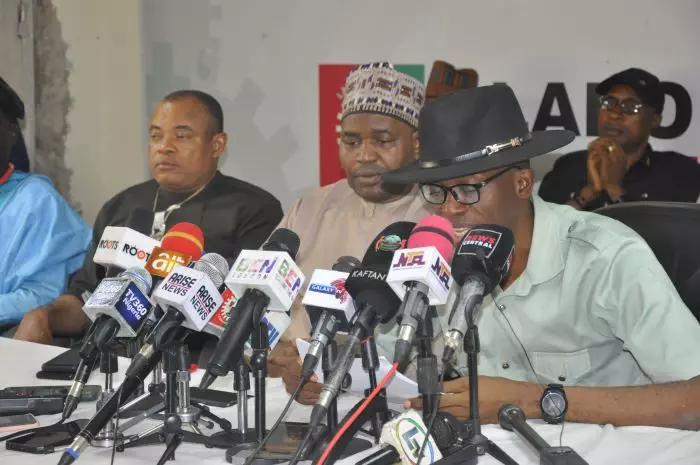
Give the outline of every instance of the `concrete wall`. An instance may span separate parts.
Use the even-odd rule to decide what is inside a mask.
[[[68,48],[68,59],[72,66],[69,83],[73,105],[68,117],[70,128],[66,143],[66,163],[73,172],[71,193],[73,198],[80,203],[83,217],[91,224],[102,205],[120,190],[147,179],[144,167],[145,151],[145,108],[143,86],[141,4],[139,0],[53,0]]]

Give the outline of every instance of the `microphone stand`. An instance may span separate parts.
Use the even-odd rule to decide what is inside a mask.
[[[427,425],[434,408],[437,408],[437,404],[440,391],[438,375],[438,367],[437,358],[432,349],[432,342],[433,328],[432,319],[435,312],[435,307],[430,306],[424,321],[419,322],[416,336],[416,340],[418,348],[417,370],[417,381],[419,394],[421,394],[423,402],[422,406],[424,423]]]
[[[364,391],[365,397],[369,397],[371,393],[377,386],[376,372],[379,366],[379,360],[375,341],[373,336],[369,336],[361,345],[362,351],[362,361],[363,369],[368,372],[370,387]],[[391,420],[391,416],[386,399],[386,391],[383,387],[373,401],[380,399],[377,404],[371,417],[371,433],[375,438],[375,443],[378,444],[380,439],[383,424]]]
[[[266,427],[266,384],[268,351],[269,347],[267,326],[262,320],[266,311],[266,305],[253,313],[251,345],[253,350],[250,362],[254,379],[255,395],[255,404],[254,409],[255,423],[254,435],[252,439],[249,433],[239,441],[234,441],[234,445],[226,450],[226,459],[230,464],[240,452],[257,448],[258,444],[262,442],[268,431]],[[257,459],[251,463],[258,465],[273,463],[279,463],[279,461],[263,459]],[[239,397],[239,407],[247,408],[247,397]]]
[[[189,388],[190,377],[189,370],[190,363],[188,347],[178,340],[173,347],[166,350],[163,366],[166,377],[165,402],[165,417],[163,423],[136,435],[126,438],[116,449],[121,452],[125,449],[145,445],[166,443],[166,450],[158,463],[161,464],[168,460],[173,459],[175,450],[182,441],[201,444],[206,444],[208,437],[203,435],[197,422],[203,422],[207,428],[212,429],[215,421],[224,431],[230,431],[231,423],[211,413],[207,407],[191,402]],[[184,430],[182,426],[189,426],[194,432]],[[213,421],[202,420],[199,416],[208,418]]]
[[[242,452],[255,449],[264,438],[267,433],[266,426],[266,386],[268,345],[268,331],[267,326],[262,320],[266,311],[266,306],[261,306],[259,310],[253,312],[251,324],[253,329],[251,337],[251,343],[253,351],[250,362],[251,371],[246,363],[242,352],[236,357],[238,361],[234,373],[234,388],[237,392],[238,426],[238,431],[223,432],[212,435],[207,443],[208,447],[215,447],[226,448],[226,460],[231,463],[236,456]],[[248,392],[250,388],[250,382],[249,375],[252,370],[254,380],[255,396],[254,414],[255,418],[255,429],[248,429]],[[278,463],[278,461],[269,462],[262,459],[252,462],[256,464],[267,463]]]
[[[437,403],[440,388],[439,383],[437,358],[432,351],[432,340],[433,328],[432,319],[435,314],[435,307],[430,305],[425,321],[419,321],[414,344],[418,347],[418,354],[416,370],[418,389],[423,401],[423,421],[427,427],[432,412]],[[359,461],[357,465],[380,463],[393,463],[401,458],[395,449],[388,450],[381,449]]]
[[[97,403],[97,409],[98,411],[107,400],[114,394],[113,383],[113,373],[118,372],[118,359],[116,351],[108,344],[100,348],[100,371],[104,376],[104,389]],[[93,439],[90,443],[93,447],[110,448],[113,446],[114,442],[122,439],[122,434],[115,429],[115,422],[113,417],[105,426]]]
[[[535,451],[540,458],[540,465],[589,465],[584,459],[570,447],[566,446],[557,447],[550,446],[531,426],[527,424],[525,415],[521,408],[512,404],[503,404],[499,410],[499,422],[502,428],[509,431],[513,431],[528,445]]]
[[[162,363],[160,360],[154,367],[152,371],[153,375],[153,380],[149,383],[148,392],[131,400],[119,409],[119,418],[131,418],[120,425],[119,432],[123,432],[144,420],[151,418],[161,420],[165,417],[158,414],[165,409],[165,403],[166,385],[162,380]]]
[[[155,417],[158,412],[162,411],[165,407],[165,396],[166,386],[163,380],[163,362],[159,361],[155,366],[152,372],[153,376],[152,381],[150,382],[146,392],[130,401],[120,408],[119,415],[124,418],[132,418],[133,420],[128,422],[130,427],[143,420],[150,417]],[[125,430],[128,425],[125,424]]]
[[[323,350],[322,359],[322,368],[324,379],[328,379],[330,377],[338,355],[338,348],[335,339],[331,339],[326,345]],[[338,426],[338,421],[337,398],[335,398],[330,404],[327,413],[327,420],[326,431],[335,431]]]
[[[132,426],[145,419],[153,416],[165,408],[165,384],[163,380],[163,362],[159,361],[152,371],[153,377],[145,393],[142,387],[137,396],[125,404],[119,411],[120,417],[127,418],[133,418],[133,421],[129,421],[127,426],[125,422],[125,429]],[[135,352],[145,343],[146,336],[153,328],[147,326],[141,330],[140,334],[133,340],[133,345],[136,347]]]
[[[262,442],[267,433],[266,426],[266,385],[268,352],[269,346],[267,325],[262,322],[263,314],[255,312],[253,319],[253,326],[252,343],[253,353],[251,359],[251,364],[255,385],[255,421],[256,439],[258,444]]]
[[[464,445],[450,455],[436,461],[433,465],[472,465],[478,463],[478,458],[487,453],[497,460],[505,465],[517,465],[519,464],[497,445],[482,434],[479,412],[478,387],[478,354],[480,350],[480,345],[477,325],[473,322],[473,315],[468,315],[468,325],[464,340],[464,348],[467,358],[469,385],[469,408],[470,416],[466,423],[466,437],[463,437]]]
[[[379,443],[383,425],[391,419],[391,415],[387,402],[386,391],[383,387],[374,399],[368,404],[366,408],[341,436],[324,463],[330,465],[340,459],[356,454],[373,446],[369,441],[353,437],[357,432],[362,431],[362,426],[368,422],[372,423],[370,433],[375,439],[375,444]],[[363,369],[367,371],[370,383],[370,387],[364,391],[366,399],[377,386],[376,371],[379,366],[379,361],[375,339],[372,335],[362,342],[361,348]],[[327,436],[324,441],[320,442],[315,450],[307,459],[317,460],[325,449],[338,428],[329,426]],[[365,400],[361,400],[353,406],[343,419],[339,425],[345,424],[353,413],[357,410]],[[323,374],[328,377],[331,373]],[[329,409],[329,419],[331,409]]]

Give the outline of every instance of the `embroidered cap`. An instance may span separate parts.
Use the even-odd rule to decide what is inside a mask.
[[[364,112],[384,114],[398,119],[408,124],[414,128],[418,128],[418,117],[425,100],[425,88],[421,82],[414,78],[395,69],[390,62],[373,62],[359,67],[348,74],[342,94],[342,111],[340,115],[340,120],[351,114]]]

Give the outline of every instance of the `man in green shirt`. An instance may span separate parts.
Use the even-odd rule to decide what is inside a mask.
[[[542,417],[554,424],[565,420],[539,407],[544,393],[565,392],[566,421],[621,425],[648,425],[690,429],[700,429],[700,326],[681,299],[648,245],[632,230],[610,218],[543,201],[533,193],[534,178],[528,159],[566,145],[575,137],[568,131],[529,132],[513,90],[502,84],[465,90],[428,102],[420,115],[421,159],[416,163],[384,175],[388,183],[419,183],[424,198],[455,225],[459,237],[476,224],[499,224],[512,229],[516,240],[510,271],[490,298],[486,297],[477,317],[481,346],[479,369],[480,410],[483,421],[495,422],[499,407],[505,403],[517,403],[529,418]],[[468,418],[468,381],[463,377],[445,383],[440,407],[460,418]],[[422,404],[419,398],[406,403],[416,409]],[[443,329],[447,328],[447,312],[441,311]]]

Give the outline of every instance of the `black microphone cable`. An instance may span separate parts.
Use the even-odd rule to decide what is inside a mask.
[[[301,379],[294,390],[282,412],[270,430],[252,454],[245,461],[244,465],[250,465],[257,455],[264,447],[286,416],[292,404],[303,388],[308,380],[309,379]]]
[[[439,389],[436,401],[431,412],[428,424],[426,426],[426,434],[418,453],[416,465],[420,465],[424,450],[429,440],[434,423],[437,417],[437,414],[439,410],[439,405],[444,385],[444,378],[448,364],[443,361],[439,376]],[[442,324],[439,318],[437,318],[439,334],[445,334]]]
[[[118,428],[119,422],[119,408],[115,413],[115,420],[114,431],[115,437],[113,443],[111,454],[111,458],[110,465],[114,465],[115,458],[116,448],[119,432]],[[121,406],[122,394],[122,389],[117,389],[119,390],[112,395],[117,395],[117,404]]]
[[[432,409],[425,436],[421,446],[419,450],[416,465],[420,465],[421,461],[423,457],[424,450],[431,436],[431,432],[439,410],[439,403],[443,388],[444,377],[446,370],[444,363],[439,376],[439,384],[440,388],[438,394],[437,400],[434,405]]]
[[[528,363],[529,367],[534,375],[541,390],[543,394],[545,390],[544,383],[542,383],[539,377],[523,344],[514,329],[508,318],[502,309],[497,305],[499,312],[504,319],[508,325],[513,335],[517,341],[525,356]],[[563,434],[565,426],[566,420],[566,412],[562,421],[562,424],[559,437],[559,446],[562,447],[563,438]],[[496,302],[494,294],[491,298]]]
[[[311,426],[302,440],[302,441],[297,448],[294,455],[289,462],[288,465],[295,465],[301,460],[301,456],[308,443],[311,438],[312,434]]]

